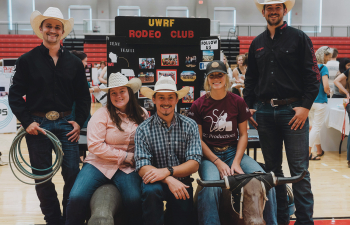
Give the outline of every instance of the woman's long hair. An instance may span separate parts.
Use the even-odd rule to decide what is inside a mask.
[[[126,106],[126,110],[125,114],[127,115],[129,119],[139,125],[140,124],[144,121],[145,117],[145,113],[144,112],[138,103],[138,102],[131,88],[127,87],[128,92],[129,96],[129,101]],[[120,131],[124,131],[121,127],[121,122],[122,122],[116,111],[117,108],[112,104],[110,96],[110,91],[111,89],[108,90],[107,99],[107,104],[106,106],[110,117]]]

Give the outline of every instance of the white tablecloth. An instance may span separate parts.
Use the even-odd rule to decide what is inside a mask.
[[[342,105],[343,99],[328,99],[328,110],[327,115],[325,118],[325,122],[320,132],[321,140],[321,146],[324,151],[339,151],[339,146],[341,139],[341,133],[344,121],[344,115],[345,117],[345,134],[348,135],[349,133],[349,118]],[[347,136],[342,143],[342,151],[347,151]]]

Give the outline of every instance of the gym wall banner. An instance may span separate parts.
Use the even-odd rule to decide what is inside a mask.
[[[9,105],[8,101],[8,97],[9,89],[11,81],[11,78],[13,74],[14,69],[13,65],[9,67],[5,66],[4,67],[0,67],[0,133],[9,133],[16,132],[16,126],[17,120],[15,116],[12,112]]]
[[[116,29],[116,36],[107,36],[107,54],[108,78],[111,73],[120,72],[129,78],[138,77],[142,82],[143,86],[153,88],[160,76],[168,76],[172,78],[177,85],[178,90],[185,86],[190,86],[190,93],[177,103],[177,112],[186,115],[194,100],[205,94],[203,87],[206,66],[211,60],[220,60],[220,41],[218,37],[210,37],[210,19],[204,18],[136,17],[127,17],[121,16],[115,18]],[[151,116],[155,111],[155,107],[152,101],[138,92],[136,95],[141,106],[148,110]]]

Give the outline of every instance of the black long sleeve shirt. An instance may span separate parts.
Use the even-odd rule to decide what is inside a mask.
[[[314,101],[318,94],[320,79],[320,75],[314,50],[311,40],[304,32],[288,26],[286,22],[281,26],[276,28],[274,37],[272,40],[268,29],[254,39],[249,50],[248,63],[248,67],[245,79],[245,83],[244,98],[249,108],[253,109],[254,102],[259,99],[268,99],[275,98],[282,99],[296,97],[302,98],[302,107],[310,109]]]
[[[42,112],[54,111],[63,112],[72,110],[73,102],[76,102],[76,117],[75,121],[82,127],[90,112],[91,103],[91,99],[83,65],[80,59],[70,53],[64,47],[60,47],[58,60],[55,66],[53,59],[49,54],[49,50],[42,44],[20,57],[16,62],[15,69],[15,73],[13,77],[13,83],[9,90],[9,102],[11,109],[21,123],[26,128],[34,121],[31,116],[31,112],[37,111]],[[22,98],[26,94],[26,101]]]

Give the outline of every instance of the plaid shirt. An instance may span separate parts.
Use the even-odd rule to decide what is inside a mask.
[[[151,165],[157,168],[165,168],[169,166],[177,166],[189,160],[194,160],[200,163],[201,162],[202,152],[201,142],[198,129],[198,126],[195,121],[176,112],[169,128],[166,123],[156,113],[138,126],[135,135],[135,151],[134,156],[136,163],[136,171],[139,171],[144,165]]]

